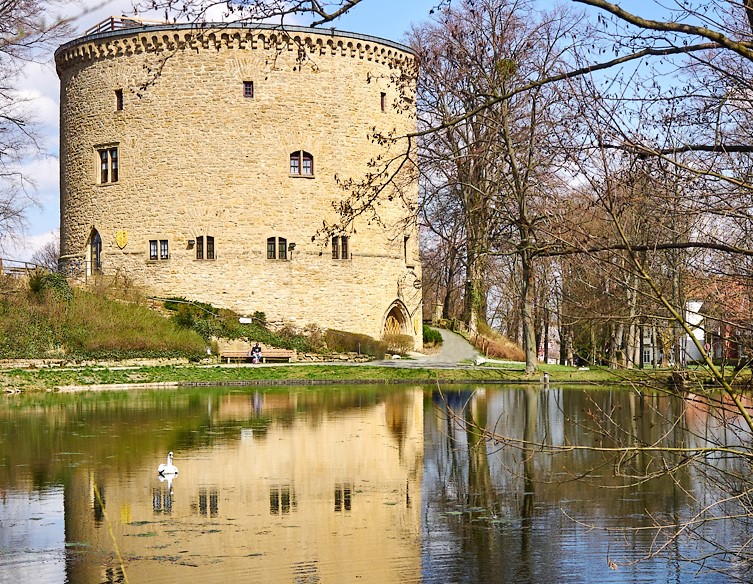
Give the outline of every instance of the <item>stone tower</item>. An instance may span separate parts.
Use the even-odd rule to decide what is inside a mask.
[[[378,338],[386,334],[409,334],[421,346],[421,303],[417,232],[410,210],[417,200],[417,179],[403,141],[391,143],[373,139],[375,133],[403,135],[415,130],[415,58],[407,47],[359,34],[308,28],[211,24],[198,28],[187,25],[145,24],[122,16],[59,48],[55,56],[60,81],[61,263],[69,274],[83,278],[96,274],[123,275],[157,296],[183,296],[247,314],[263,310],[270,322],[320,326],[362,333]],[[322,226],[343,225],[335,208],[355,191],[346,187],[367,180],[393,159],[389,172],[403,165],[379,196],[378,221],[367,212],[341,228],[324,232]]]

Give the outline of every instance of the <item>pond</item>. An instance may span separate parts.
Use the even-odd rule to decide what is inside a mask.
[[[691,530],[683,523],[723,491],[710,467],[738,464],[722,457],[699,468],[678,460],[656,452],[622,455],[611,450],[623,442],[697,447],[719,438],[735,443],[735,419],[719,419],[704,401],[690,407],[680,399],[622,389],[476,386],[444,391],[425,387],[332,387],[322,388],[212,388],[11,397],[0,401],[0,582],[71,583],[147,582],[388,583],[562,582],[724,582],[749,579],[746,568],[713,556],[715,544],[744,545],[750,526],[739,522],[704,522]],[[172,480],[158,476],[157,468],[171,450],[180,473]],[[747,465],[728,474],[747,480]],[[709,554],[702,566],[684,561]],[[479,427],[496,433],[482,436]],[[542,452],[541,442],[554,447]],[[657,533],[656,524],[670,527]]]

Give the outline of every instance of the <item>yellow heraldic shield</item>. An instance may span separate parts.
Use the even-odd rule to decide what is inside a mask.
[[[128,232],[124,230],[120,231],[117,231],[115,237],[115,241],[119,249],[123,249],[127,245],[128,241]]]

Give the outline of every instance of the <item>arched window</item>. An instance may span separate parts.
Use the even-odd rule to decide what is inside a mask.
[[[300,150],[301,151],[296,151],[290,154],[290,176],[313,176],[314,172],[313,157],[310,153]]]
[[[95,229],[93,229],[90,238],[90,248],[89,253],[90,261],[89,274],[100,273],[102,270],[102,263],[101,259],[102,251],[102,240],[99,232]]]

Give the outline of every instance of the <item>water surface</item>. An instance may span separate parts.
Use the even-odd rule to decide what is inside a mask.
[[[659,522],[680,522],[705,498],[716,496],[713,486],[691,467],[646,482],[629,478],[659,463],[655,456],[634,457],[615,467],[613,453],[578,450],[552,455],[540,452],[531,443],[615,445],[621,437],[674,444],[698,443],[725,429],[699,407],[689,413],[680,400],[619,390],[473,387],[441,394],[434,388],[350,387],[270,389],[212,388],[9,398],[0,403],[0,581],[51,583],[160,582],[383,583],[558,582],[731,582],[732,576],[690,566],[682,560],[707,551],[706,545],[678,538],[669,549],[650,527]],[[161,480],[155,469],[171,450],[180,473],[173,481]],[[735,541],[746,536],[724,525],[712,534]],[[485,440],[468,422],[496,431],[498,440]]]

